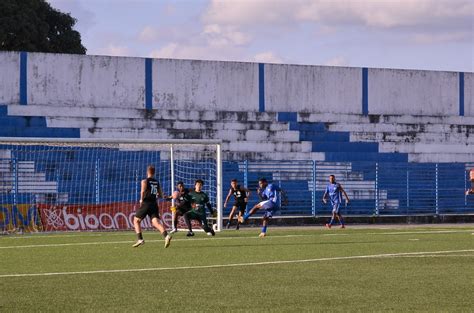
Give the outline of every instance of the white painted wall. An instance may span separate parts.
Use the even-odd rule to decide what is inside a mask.
[[[56,54],[28,53],[28,104],[87,108],[143,109],[145,100],[145,59],[133,58]],[[153,61],[153,107],[159,110],[168,109],[182,109],[198,111],[236,111],[257,112],[259,108],[259,87],[258,64],[252,63],[157,59]],[[362,113],[362,70],[358,68],[265,64],[265,108],[267,112],[281,112],[286,111],[353,115]],[[454,72],[380,69],[369,69],[369,114],[431,115],[443,117],[459,115],[459,74]],[[0,103],[19,103],[19,52],[0,52]],[[465,116],[474,117],[474,73],[465,73]]]
[[[239,111],[258,111],[258,65],[254,63],[203,61],[185,60],[153,59],[153,107],[159,109],[180,109],[203,110]]]
[[[113,107],[144,108],[145,61],[141,58],[131,58],[100,56],[92,56],[57,54],[28,53],[28,104],[58,105],[57,106]]]
[[[6,104],[9,103],[19,103],[19,90],[20,56],[19,52],[0,52],[0,103]]]
[[[469,116],[474,117],[474,73],[464,73],[464,110],[465,116]]]
[[[290,65],[265,64],[265,111],[284,112],[288,111],[295,112],[312,112],[347,113],[360,114],[362,110],[362,70],[358,68]]]
[[[442,116],[455,115],[459,115],[459,77],[457,72],[442,72],[411,70],[377,69],[368,69],[368,90],[369,114],[394,114],[417,115],[438,115]]]

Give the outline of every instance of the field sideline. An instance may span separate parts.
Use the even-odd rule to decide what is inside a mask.
[[[0,252],[3,256],[0,271],[0,311],[102,311],[219,312],[289,312],[313,311],[350,312],[356,311],[431,312],[470,312],[474,305],[474,225],[461,225],[366,227],[354,227],[346,229],[300,228],[270,228],[268,238],[257,238],[259,228],[244,229],[240,231],[224,231],[212,239],[200,232],[193,238],[186,238],[184,232],[176,233],[169,249],[163,249],[163,241],[157,232],[144,232],[146,244],[138,248],[130,247],[136,238],[132,232],[97,233],[68,233],[0,236]]]

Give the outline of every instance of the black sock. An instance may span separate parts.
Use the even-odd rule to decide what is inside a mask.
[[[143,240],[143,237],[141,232],[139,233],[137,233],[138,240]]]
[[[168,235],[167,231],[165,230],[162,234],[163,237],[167,237]]]
[[[186,214],[184,214],[184,216],[185,222],[188,228],[189,232],[192,232],[192,227],[190,219],[188,215]]]

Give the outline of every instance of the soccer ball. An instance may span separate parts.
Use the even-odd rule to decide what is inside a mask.
[[[213,230],[216,231],[218,230],[218,225],[217,224],[213,224],[212,227]]]

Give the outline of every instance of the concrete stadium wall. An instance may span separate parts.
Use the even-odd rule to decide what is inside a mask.
[[[53,105],[61,106],[114,107],[144,108],[144,89],[145,75],[143,58],[131,58],[100,56],[89,56],[58,54],[28,53],[27,79],[28,83],[28,103],[32,104]]]
[[[474,116],[474,73],[464,73],[464,94],[465,116]]]
[[[35,53],[0,52],[0,102],[8,104],[32,104],[53,106],[86,107],[92,108],[103,107],[134,109],[183,109],[201,111],[289,112],[312,113],[361,114],[382,114],[444,116],[461,116],[474,116],[474,73],[467,73],[409,70],[377,69],[292,65],[261,64],[255,63],[154,59]],[[465,88],[460,88],[463,79]]]
[[[0,52],[0,103],[18,103],[20,99],[19,100],[20,70],[20,56],[18,52]]]
[[[362,92],[362,79],[361,70],[357,68],[289,65],[278,65],[270,64],[265,66],[265,109],[272,112],[283,112],[287,111],[320,113],[318,112],[337,113],[346,113],[361,114]]]
[[[405,70],[381,69],[369,69],[368,72],[368,91],[369,114],[387,114],[428,115],[446,115],[451,116],[459,114],[459,74],[454,72],[440,72]]]
[[[258,64],[252,63],[203,61],[160,59],[154,59],[153,64],[153,107],[159,109],[172,109],[205,110],[254,111],[258,110]]]

